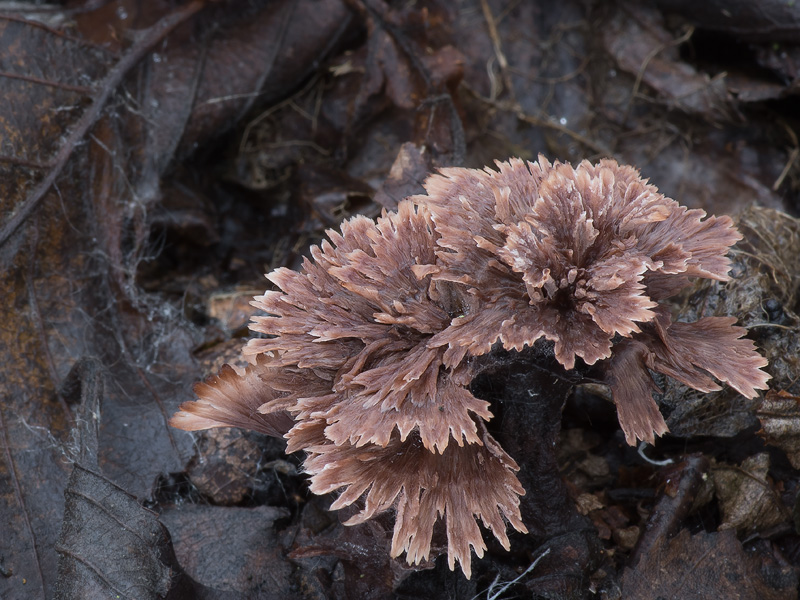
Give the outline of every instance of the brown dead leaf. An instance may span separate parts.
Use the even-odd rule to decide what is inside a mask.
[[[605,540],[616,539],[620,531],[624,530],[632,526],[630,517],[624,509],[617,505],[613,505],[595,510],[589,515],[597,529],[599,537]]]
[[[198,456],[187,469],[187,474],[199,493],[217,505],[236,505],[241,503],[257,484],[258,468],[264,460],[264,450],[254,441],[243,435],[238,431],[227,428],[219,428],[198,436],[197,445]]]
[[[762,425],[761,432],[767,443],[782,449],[795,469],[800,469],[800,397],[781,391],[777,392],[770,390],[755,413]]]
[[[635,569],[625,568],[622,580],[623,597],[627,600],[653,600],[659,598],[671,599],[716,600],[723,598],[743,600],[785,600],[797,597],[797,570],[780,563],[775,557],[750,557],[744,550],[732,531],[713,533],[702,532],[692,535],[684,528],[677,536],[669,540],[665,539],[660,547],[654,548],[642,558]]]
[[[582,493],[575,498],[576,507],[579,513],[585,516],[591,512],[597,510],[602,509],[605,505],[597,496],[596,494],[586,493]]]
[[[201,583],[220,590],[241,592],[244,597],[255,597],[273,600],[291,597],[291,566],[281,559],[282,551],[274,529],[274,521],[288,516],[286,509],[263,506],[250,508],[189,505],[167,508],[160,516],[160,521],[169,529],[178,561],[192,578]]]
[[[734,529],[741,534],[751,534],[767,530],[780,523],[789,521],[791,517],[781,502],[781,498],[767,474],[770,464],[768,453],[761,453],[744,460],[740,466],[729,465],[718,463],[711,471],[722,514],[720,529]]]
[[[724,32],[747,40],[786,41],[795,42],[800,31],[800,15],[794,2],[782,0],[760,0],[757,4],[744,0],[709,0],[702,2],[694,2],[690,0],[657,0],[657,4],[661,9],[673,14],[678,13],[701,27],[712,30]]]
[[[712,78],[680,60],[677,54],[677,48],[691,37],[692,29],[675,36],[666,30],[659,12],[653,8],[638,4],[626,3],[623,11],[618,12],[615,19],[608,23],[604,31],[604,45],[621,69],[635,76],[636,80],[631,100],[635,102],[641,82],[655,91],[659,99],[669,107],[692,113],[697,113],[709,119],[725,118],[730,114],[731,102],[724,80],[720,78]]]

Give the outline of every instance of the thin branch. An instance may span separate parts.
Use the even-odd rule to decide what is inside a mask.
[[[497,30],[496,21],[492,13],[487,0],[481,0],[482,11],[488,28],[494,51],[501,73],[503,82],[508,92],[512,104],[516,106],[517,104],[515,93],[509,71],[509,66],[508,61],[502,49],[502,44]]]
[[[674,46],[679,46],[689,40],[692,36],[695,30],[694,26],[689,26],[684,34],[678,38],[662,44],[655,48],[646,56],[637,73],[635,81],[625,112],[624,120],[627,120],[629,114],[634,100],[638,94],[638,91],[647,68],[651,60],[656,57],[659,53],[668,48]]]
[[[604,146],[570,129],[551,119],[545,119],[535,116],[527,114],[521,111],[517,111],[516,115],[518,119],[532,125],[549,128],[564,134],[599,154],[604,157],[609,157],[613,156],[612,151]]]
[[[99,92],[92,104],[86,111],[60,148],[47,175],[28,195],[16,212],[0,230],[0,247],[10,238],[39,204],[64,169],[78,144],[99,119],[106,104],[124,78],[140,61],[148,53],[174,29],[196,14],[205,4],[203,0],[195,0],[162,19],[152,27],[144,32],[106,76],[99,87]]]
[[[5,13],[0,15],[0,20],[11,22],[19,23],[26,26],[43,30],[50,34],[82,46],[102,51],[108,54],[114,54],[105,47],[80,37],[70,35],[58,29],[47,25],[43,22]],[[42,10],[46,7],[26,4],[25,12],[28,13],[40,10],[43,12],[51,12],[50,10]],[[0,11],[9,10],[9,7],[4,3],[0,3]],[[52,6],[52,12],[58,11],[63,11],[63,7],[50,5]]]
[[[268,108],[253,119],[247,123],[239,145],[239,153],[242,154],[252,151],[256,151],[260,148],[256,147],[248,148],[247,142],[253,129],[265,119],[279,110],[289,105],[293,100],[302,96],[315,85],[319,82],[319,77],[314,75],[304,87],[286,99]]]
[[[787,161],[781,173],[772,186],[772,190],[777,191],[795,163],[800,153],[800,146],[798,143],[798,138],[794,131],[786,122],[782,122],[783,125],[792,141],[792,149],[789,154]]]
[[[4,78],[15,79],[33,83],[40,85],[71,91],[86,95],[90,95],[95,92],[94,88],[86,86],[80,86],[62,83],[41,78],[25,75],[0,71],[0,78]]]
[[[52,167],[50,163],[41,163],[37,161],[32,161],[27,159],[14,156],[10,156],[0,155],[0,163],[6,163],[11,165],[36,169],[44,169]]]
[[[777,191],[782,184],[785,178],[788,174],[795,163],[797,159],[800,154],[800,148],[796,147],[791,150],[788,158],[783,170],[779,176],[776,180],[772,187],[772,191]]]
[[[554,120],[530,115],[512,105],[485,97],[462,81],[461,85],[478,100],[487,104],[501,111],[514,113],[519,120],[534,126],[543,127],[555,130],[566,135],[602,156],[607,157],[612,157],[613,153],[610,149],[570,129]]]

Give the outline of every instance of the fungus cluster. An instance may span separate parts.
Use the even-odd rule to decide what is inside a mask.
[[[650,370],[663,373],[701,391],[719,390],[718,379],[749,398],[766,387],[765,361],[732,317],[706,317],[694,323],[674,322],[662,302],[688,286],[691,278],[728,280],[728,249],[741,238],[729,217],[706,217],[703,210],[687,210],[640,178],[638,171],[610,160],[573,166],[540,158],[535,164],[516,159],[498,164],[498,170],[444,169],[426,180],[427,194],[408,198],[375,221],[360,215],[342,223],[341,232],[329,231],[330,240],[313,247],[300,272],[280,268],[266,276],[281,291],[268,291],[253,302],[266,315],[255,317],[250,329],[265,336],[249,340],[243,351],[250,365],[241,371],[228,366],[195,389],[198,399],[183,404],[170,423],[186,431],[231,425],[287,437],[287,452],[306,451],[305,466],[313,493],[341,492],[331,508],[338,509],[360,500],[363,509],[346,524],[360,523],[387,509],[396,510],[391,556],[405,552],[409,564],[428,558],[435,522],[445,520],[450,568],[458,561],[468,578],[471,571],[471,546],[480,557],[485,549],[477,518],[508,548],[507,524],[524,533],[518,498],[525,493],[515,474],[519,467],[488,432],[489,404],[469,392],[478,358],[498,346],[517,351],[542,339],[552,341],[556,360],[568,370],[578,361],[600,365],[612,393],[627,442],[652,441],[668,429],[652,396],[655,387]]]

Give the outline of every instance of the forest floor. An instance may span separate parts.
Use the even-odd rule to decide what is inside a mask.
[[[0,0],[0,344],[6,357],[0,380],[0,597],[9,599],[71,597],[266,599],[677,598],[796,599],[800,572],[800,148],[800,9],[787,0],[515,1],[256,0],[252,1],[88,0],[29,5]],[[534,160],[540,155],[572,163],[609,157],[637,167],[661,192],[687,206],[734,217],[745,239],[732,249],[732,281],[697,286],[674,302],[674,313],[684,320],[731,313],[769,360],[770,390],[751,401],[730,390],[701,394],[664,378],[657,398],[671,433],[639,452],[626,444],[606,391],[590,384],[577,385],[565,404],[558,453],[560,472],[594,543],[581,547],[580,568],[563,561],[575,539],[546,540],[533,552],[505,551],[495,542],[473,565],[472,579],[448,568],[445,555],[411,568],[402,557],[390,560],[391,513],[357,527],[344,527],[329,498],[310,494],[299,456],[284,454],[284,441],[228,428],[190,434],[167,426],[180,403],[193,399],[192,385],[238,357],[253,309],[248,302],[270,285],[262,275],[279,266],[298,268],[310,247],[348,216],[391,210],[439,166],[481,167],[513,156]]]

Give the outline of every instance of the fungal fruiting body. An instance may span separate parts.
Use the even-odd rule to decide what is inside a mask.
[[[692,278],[728,280],[728,249],[741,238],[728,216],[716,217],[680,206],[643,180],[635,169],[609,160],[573,166],[540,158],[534,163],[514,159],[483,170],[448,168],[426,179],[426,195],[412,196],[374,221],[361,215],[346,221],[312,252],[299,272],[281,268],[266,276],[276,287],[253,301],[266,315],[255,317],[250,329],[267,336],[249,340],[243,351],[250,364],[244,371],[228,367],[195,388],[198,400],[184,403],[170,423],[186,431],[231,425],[287,437],[287,452],[306,451],[305,466],[313,493],[341,492],[331,507],[336,510],[360,500],[364,508],[346,524],[360,523],[383,511],[395,509],[392,557],[405,552],[408,563],[418,563],[429,556],[434,523],[445,520],[450,569],[458,562],[469,578],[472,549],[481,557],[485,549],[477,518],[508,548],[507,524],[524,533],[518,498],[525,493],[515,474],[519,467],[488,432],[484,423],[493,417],[488,404],[468,391],[476,369],[473,357],[487,354],[498,344],[507,350],[520,350],[543,338],[553,343],[556,360],[568,370],[578,361],[602,365],[627,442],[652,441],[668,429],[651,394],[656,389],[649,370],[661,372],[703,392],[720,389],[716,378],[750,398],[767,385],[766,362],[732,317],[706,317],[694,323],[674,322],[662,302],[688,286]]]

